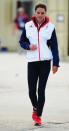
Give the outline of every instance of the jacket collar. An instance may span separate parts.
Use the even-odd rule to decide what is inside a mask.
[[[34,16],[31,18],[35,26],[39,31],[40,29],[40,28],[44,27],[49,21],[49,17],[46,16],[43,23],[41,24],[39,28],[38,29],[38,25],[37,20],[35,16]]]

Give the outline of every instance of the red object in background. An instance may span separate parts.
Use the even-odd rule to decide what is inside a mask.
[[[0,49],[2,49],[1,45],[0,44]]]

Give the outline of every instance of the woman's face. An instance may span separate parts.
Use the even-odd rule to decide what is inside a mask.
[[[37,8],[36,12],[35,10],[35,15],[39,24],[42,23],[43,19],[44,20],[46,13],[44,8]]]

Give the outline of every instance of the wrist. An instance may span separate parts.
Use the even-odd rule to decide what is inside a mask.
[[[29,50],[31,50],[31,46],[29,44]]]

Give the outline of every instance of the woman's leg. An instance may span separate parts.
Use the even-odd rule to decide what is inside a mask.
[[[28,65],[28,83],[29,91],[29,95],[31,102],[33,106],[33,108],[37,108],[37,103],[38,105],[36,92],[37,87],[36,89],[37,85],[38,75],[39,74],[38,67],[38,63],[36,62],[29,62]]]
[[[37,112],[37,116],[41,116],[42,114],[43,108],[45,101],[45,89],[48,78],[50,71],[50,61],[42,61],[44,62],[40,62],[40,66],[39,79],[38,92],[38,105]]]

